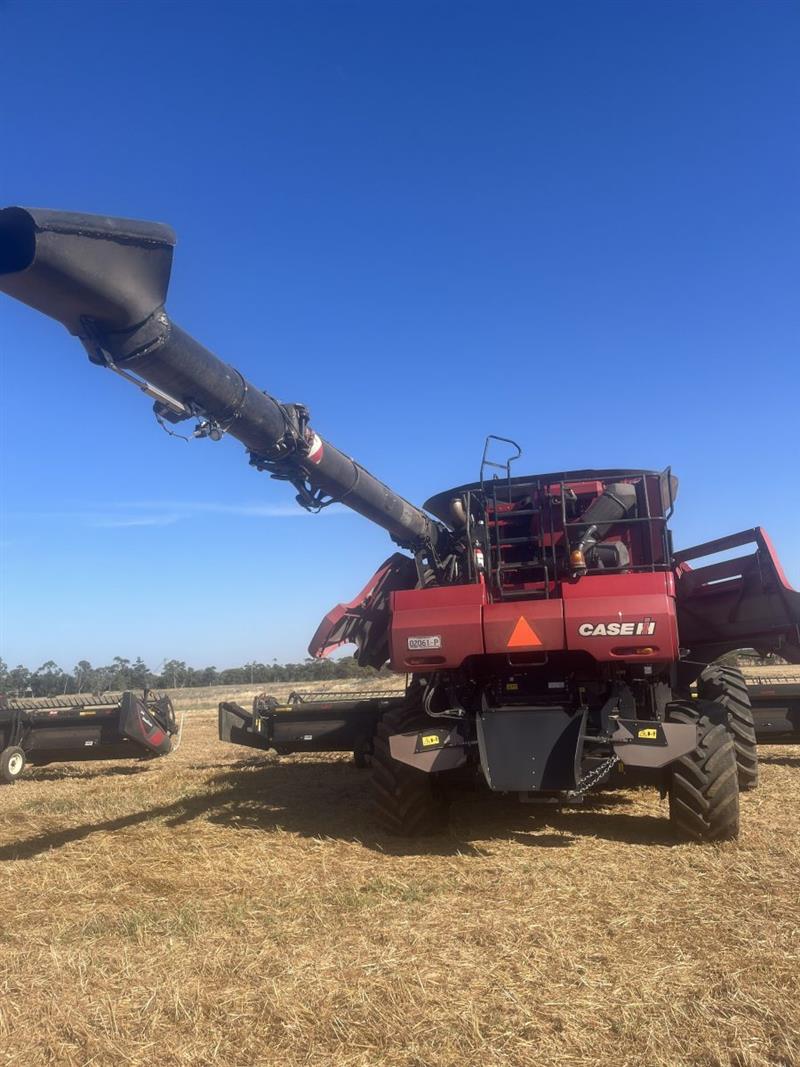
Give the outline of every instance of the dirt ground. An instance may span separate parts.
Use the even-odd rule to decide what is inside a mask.
[[[296,1065],[358,1067],[590,1067],[757,1067],[800,1063],[800,747],[763,748],[763,786],[743,799],[741,841],[714,847],[673,844],[659,796],[632,790],[599,796],[591,806],[558,813],[479,794],[464,794],[447,837],[403,843],[376,833],[369,818],[367,776],[343,756],[274,758],[218,743],[209,698],[192,691],[181,746],[176,755],[155,762],[57,765],[29,771],[17,785],[0,789],[0,1063],[11,1065]]]

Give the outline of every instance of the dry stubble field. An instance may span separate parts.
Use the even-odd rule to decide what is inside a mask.
[[[591,807],[558,814],[476,794],[465,795],[448,837],[404,844],[375,833],[367,811],[367,778],[344,757],[273,758],[217,743],[210,694],[191,691],[182,746],[175,756],[151,763],[54,766],[29,772],[23,781],[0,791],[0,1063],[18,1065],[341,1065],[345,1067],[491,1067],[503,1065],[756,1067],[800,1064],[800,748],[764,748],[763,787],[743,799],[743,833],[739,843],[713,847],[673,844],[658,796],[630,791],[600,797]],[[225,694],[247,702],[253,691]]]

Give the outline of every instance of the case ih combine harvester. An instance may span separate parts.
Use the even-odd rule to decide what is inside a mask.
[[[147,222],[11,208],[0,212],[0,289],[63,323],[84,345],[92,362],[123,377],[152,397],[161,424],[195,420],[194,436],[216,440],[227,434],[243,443],[255,468],[294,485],[300,505],[314,512],[337,500],[386,529],[399,547],[352,602],[334,608],[316,632],[309,650],[318,657],[349,641],[357,644],[360,664],[389,665],[411,678],[405,696],[265,707],[254,715],[233,704],[220,706],[220,734],[224,740],[283,751],[353,749],[370,762],[376,809],[386,827],[400,833],[426,832],[443,825],[449,779],[479,776],[495,791],[561,803],[578,802],[591,790],[617,780],[618,764],[668,794],[670,817],[679,834],[709,841],[734,837],[738,830],[738,790],[756,784],[757,760],[752,716],[740,673],[709,664],[726,651],[747,646],[800,660],[800,595],[789,587],[765,532],[757,528],[674,553],[668,527],[678,485],[670,473],[628,469],[574,471],[512,477],[510,462],[499,466],[485,453],[480,480],[438,493],[421,509],[409,503],[312,430],[305,406],[281,403],[257,388],[173,323],[164,309],[175,238],[169,227]],[[748,546],[754,550],[731,560],[696,565],[700,559]]]

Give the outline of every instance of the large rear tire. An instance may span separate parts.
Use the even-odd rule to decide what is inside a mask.
[[[711,701],[726,711],[728,727],[732,736],[735,750],[740,791],[752,790],[757,786],[759,775],[758,756],[754,718],[744,676],[737,668],[712,663],[699,676],[697,687],[700,698]]]
[[[425,836],[445,831],[448,820],[447,801],[438,785],[437,775],[418,770],[393,759],[389,747],[389,737],[394,734],[412,732],[431,726],[431,721],[423,711],[418,697],[409,694],[409,702],[401,708],[388,711],[381,717],[376,730],[371,757],[371,782],[374,814],[382,829],[394,835],[406,837]]]
[[[733,739],[725,723],[721,721],[712,701],[697,700],[670,704],[667,710],[667,721],[696,725],[698,729],[698,745],[694,751],[678,759],[669,767],[669,817],[676,834],[685,839],[706,842],[715,842],[735,839],[739,832],[739,792],[736,757]]]

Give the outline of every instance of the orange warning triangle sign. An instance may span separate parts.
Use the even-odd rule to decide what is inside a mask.
[[[522,647],[541,646],[542,642],[526,619],[522,616],[520,616],[511,634],[507,643],[507,648]]]

